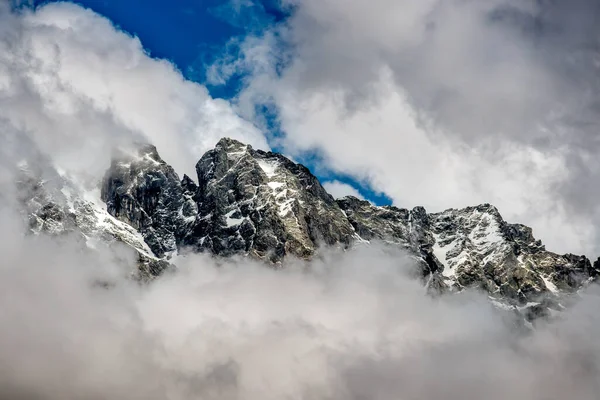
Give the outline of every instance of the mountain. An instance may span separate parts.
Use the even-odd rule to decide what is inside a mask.
[[[100,202],[92,200],[94,196],[56,171],[57,189],[53,190],[24,169],[21,186],[28,186],[29,198],[24,198],[33,232],[80,232],[88,246],[98,241],[121,242],[135,249],[138,255],[138,265],[144,277],[159,276],[169,265],[168,260],[177,253],[206,252],[222,257],[244,255],[262,260],[274,266],[285,266],[285,259],[291,257],[310,260],[326,247],[348,248],[375,241],[405,249],[417,262],[422,277],[431,292],[459,292],[468,288],[481,288],[500,306],[523,310],[531,316],[546,315],[561,308],[561,298],[577,292],[600,275],[600,262],[591,263],[586,257],[569,254],[561,255],[549,252],[525,225],[507,223],[494,206],[487,204],[429,214],[422,206],[411,210],[388,206],[380,207],[353,197],[334,199],[307,168],[279,154],[258,150],[232,139],[223,138],[196,163],[197,184],[187,175],[182,178],[160,157],[155,146],[142,144],[133,152],[121,152],[114,158],[101,184]]]
[[[170,267],[169,263],[155,256],[143,237],[136,228],[113,217],[107,210],[107,206],[100,201],[99,190],[93,187],[87,187],[71,179],[54,166],[51,160],[35,150],[35,146],[29,142],[27,156],[17,161],[12,167],[12,173],[16,178],[16,208],[21,211],[31,234],[44,234],[60,237],[64,236],[75,237],[85,250],[93,251],[99,247],[106,247],[115,250],[121,246],[134,250],[137,257],[135,276],[144,279],[159,275],[166,269]],[[3,185],[2,194],[10,193],[7,187]],[[7,205],[11,202],[10,196],[5,196],[4,200]],[[8,154],[4,153],[3,161],[10,160]],[[119,251],[112,251],[115,257],[119,257]],[[129,261],[116,259],[113,261],[126,263]]]
[[[180,181],[172,169],[158,155],[154,146],[145,146],[133,157],[114,160],[102,184],[102,199],[113,216],[139,230],[154,253],[160,257],[179,250],[200,252],[209,251],[217,255],[247,254],[276,263],[281,263],[286,255],[310,259],[320,244],[348,246],[358,238],[351,224],[338,204],[325,190],[308,169],[278,154],[264,152],[230,139],[222,139],[213,150],[206,153],[197,164],[198,186],[187,175]]]

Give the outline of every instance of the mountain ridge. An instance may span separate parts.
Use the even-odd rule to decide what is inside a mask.
[[[140,145],[135,152],[121,152],[114,157],[101,183],[101,199],[107,207],[98,211],[98,204],[82,203],[88,207],[73,208],[73,202],[63,218],[74,213],[73,226],[84,225],[85,216],[107,213],[114,228],[108,234],[100,228],[95,229],[134,248],[139,254],[140,268],[149,280],[167,269],[172,255],[188,252],[206,252],[219,256],[246,255],[280,267],[288,257],[310,260],[326,247],[346,248],[375,241],[404,250],[414,259],[429,290],[436,292],[458,292],[470,288],[482,289],[492,298],[515,307],[527,307],[542,315],[561,308],[560,297],[575,293],[600,276],[600,262],[591,263],[586,257],[569,254],[562,255],[547,251],[527,225],[506,223],[494,205],[486,204],[431,213],[419,206],[410,210],[393,206],[378,206],[350,196],[334,200],[308,168],[276,153],[259,150],[233,139],[223,138],[196,163],[197,183],[185,174],[180,180],[174,169],[163,160],[153,145]],[[29,212],[42,221],[57,219],[47,214],[43,219],[39,210]],[[92,222],[87,217],[86,237],[90,235]],[[131,226],[139,236],[126,230]]]

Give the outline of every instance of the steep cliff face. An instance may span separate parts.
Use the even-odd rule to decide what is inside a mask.
[[[535,240],[529,227],[518,224],[509,224],[504,221],[496,208],[488,204],[456,210],[452,209],[436,214],[431,214],[431,231],[435,239],[434,252],[439,260],[444,264],[443,274],[459,288],[478,286],[492,293],[524,302],[545,293],[570,292],[579,289],[586,280],[595,279],[600,271],[594,268],[586,257],[569,254],[560,255],[547,251],[540,241]]]
[[[199,215],[193,230],[183,243],[196,249],[207,249],[220,256],[242,251],[278,263],[287,255],[305,258],[311,257],[320,244],[345,246],[351,243],[354,233],[353,229],[334,200],[323,188],[318,180],[304,166],[296,164],[280,155],[253,149],[249,146],[230,139],[222,139],[215,148],[204,155],[196,165],[199,184],[195,198],[198,205]]]
[[[121,153],[113,161],[101,185],[101,202],[75,182],[46,166],[43,179],[24,164],[20,168],[19,192],[32,232],[58,235],[71,232],[79,233],[89,248],[101,243],[121,242],[131,247],[140,255],[138,265],[144,277],[158,276],[169,265],[167,261],[177,252],[209,252],[218,256],[244,255],[264,260],[273,265],[279,265],[288,257],[310,259],[329,246],[347,248],[357,243],[367,244],[374,241],[403,249],[411,255],[430,290],[436,292],[458,292],[470,287],[486,291],[492,300],[536,316],[548,314],[553,309],[560,309],[561,297],[576,292],[600,276],[600,260],[592,265],[586,257],[569,254],[561,255],[547,251],[540,241],[535,239],[529,227],[504,221],[497,209],[488,204],[428,214],[422,206],[410,210],[389,206],[379,207],[365,201],[350,197],[334,200],[308,169],[278,154],[261,151],[231,139],[221,139],[214,149],[203,155],[196,165],[198,184],[186,175],[181,180],[172,168],[162,160],[153,146],[143,144],[134,153]]]
[[[177,250],[180,240],[196,219],[197,211],[196,203],[192,199],[192,194],[186,191],[172,167],[166,164],[160,157],[155,147],[151,145],[143,145],[133,154],[122,153],[114,159],[106,175],[102,185],[101,198],[106,204],[108,212],[117,219],[130,225],[139,231],[148,245],[156,256],[161,257],[172,254]]]
[[[37,156],[32,163],[21,159],[16,174],[16,186],[18,207],[23,213],[28,223],[29,231],[33,234],[44,234],[53,236],[75,238],[81,245],[83,251],[96,251],[103,247],[110,251],[119,246],[123,246],[132,249],[137,258],[137,270],[133,274],[142,279],[150,279],[161,274],[169,267],[169,263],[156,257],[139,232],[132,226],[115,218],[106,211],[106,204],[101,202],[97,194],[85,188],[76,181],[58,172],[49,161]],[[118,262],[127,260],[114,260]]]
[[[256,150],[235,140],[223,139],[197,163],[198,185],[185,175],[181,181],[176,173],[158,155],[154,146],[142,146],[136,154],[122,155],[113,162],[103,181],[102,198],[110,214],[138,229],[154,253],[160,258],[177,251],[208,251],[218,255],[249,254],[278,264],[287,255],[304,258],[310,258],[320,245],[349,245],[355,236],[353,228],[334,199],[325,191],[317,179],[303,166],[294,163],[280,155]]]

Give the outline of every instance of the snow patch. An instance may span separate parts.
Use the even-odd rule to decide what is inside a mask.
[[[279,182],[270,182],[269,181],[268,186],[274,191],[280,188],[285,185],[285,183]]]
[[[234,218],[230,217],[239,210],[232,210],[225,214],[226,220],[226,226],[229,227],[237,226],[243,222],[245,218]]]
[[[283,217],[287,215],[288,213],[292,211],[292,205],[294,201],[294,199],[293,198],[285,201],[279,204],[279,215]]]
[[[433,234],[433,235],[435,242],[432,249],[434,254],[439,261],[445,266],[446,266],[447,262],[446,255],[447,257],[447,253],[450,249],[450,245],[446,245],[442,247],[440,244],[441,239],[439,234]]]
[[[130,245],[143,255],[156,260],[155,256],[140,233],[133,227],[117,219],[108,213],[106,206],[101,199],[99,187],[92,190],[85,190],[82,186],[71,180],[70,182],[78,189],[82,203],[78,206],[81,218],[93,218],[97,223],[81,227],[90,231],[91,235],[86,235],[92,247],[98,239],[92,239],[91,236],[100,237],[103,232],[119,238],[124,242]],[[69,206],[75,211],[75,205],[69,197],[70,202]],[[70,187],[65,191],[70,194]],[[86,215],[88,210],[91,215]]]
[[[267,176],[268,177],[270,178],[276,175],[276,170],[278,166],[277,162],[262,160],[257,160],[257,162],[259,166]]]
[[[490,245],[495,244],[504,240],[500,233],[500,228],[496,220],[492,216],[488,214],[484,214],[481,218],[477,226],[469,235],[469,239],[475,244],[480,246],[485,245]]]
[[[456,267],[458,263],[450,263],[447,257],[447,253],[454,247],[454,242],[451,242],[443,246],[440,244],[441,238],[439,234],[433,234],[435,242],[433,246],[432,250],[436,258],[441,262],[444,267],[442,274],[445,277],[450,278],[454,278],[456,274]]]
[[[540,276],[544,282],[545,285],[548,290],[553,293],[558,293],[558,289],[554,283],[545,275],[544,274],[540,274]]]

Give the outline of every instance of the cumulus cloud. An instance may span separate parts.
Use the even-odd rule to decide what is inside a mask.
[[[204,86],[185,80],[179,71],[168,61],[151,58],[144,50],[139,40],[117,29],[104,17],[70,3],[54,3],[33,10],[25,8],[18,14],[12,13],[8,4],[3,1],[1,10],[0,47],[0,118],[27,134],[45,151],[52,153],[55,160],[63,168],[88,172],[96,177],[108,166],[111,147],[141,140],[148,140],[160,148],[161,155],[180,172],[193,176],[194,163],[223,136],[228,136],[268,149],[264,136],[253,125],[238,117],[226,101],[212,98]]]
[[[224,81],[236,71],[248,73],[245,90],[238,96],[239,108],[251,117],[260,103],[276,109],[285,136],[279,144],[291,154],[315,150],[324,155],[325,167],[369,181],[375,189],[386,192],[398,206],[424,205],[432,211],[484,202],[496,204],[507,219],[532,225],[536,234],[556,251],[586,252],[591,255],[600,251],[596,228],[600,214],[595,198],[600,169],[594,155],[597,151],[598,59],[599,55],[598,4],[592,1],[552,2],[499,0],[487,1],[401,1],[379,0],[370,2],[331,0],[319,1],[286,1],[291,17],[264,33],[232,43],[233,51],[212,67],[213,82]]]

